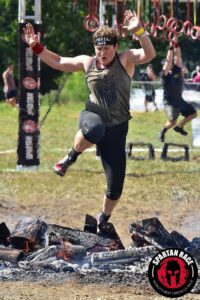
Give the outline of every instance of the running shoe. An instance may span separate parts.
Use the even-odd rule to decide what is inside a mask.
[[[58,175],[62,177],[64,176],[67,170],[74,162],[74,160],[73,162],[70,156],[69,158],[68,154],[65,158],[60,161],[55,164],[53,168],[54,172]]]
[[[106,233],[107,231],[108,221],[110,217],[111,216],[107,216],[103,213],[99,213],[96,217],[97,222],[97,226],[98,226],[100,232],[102,233]]]
[[[173,130],[181,134],[182,135],[186,136],[187,135],[189,134],[182,128],[178,126],[176,126],[172,129],[175,129]]]

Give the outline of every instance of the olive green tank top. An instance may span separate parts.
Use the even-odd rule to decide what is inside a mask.
[[[122,123],[130,119],[131,118],[129,110],[130,108],[130,93],[131,79],[122,65],[119,60],[118,54],[116,55],[112,63],[107,67],[103,69],[98,69],[96,66],[96,58],[93,62],[89,68],[86,75],[87,82],[90,92],[89,100],[86,105],[86,110],[92,111],[101,115],[104,120],[107,124],[114,125]]]

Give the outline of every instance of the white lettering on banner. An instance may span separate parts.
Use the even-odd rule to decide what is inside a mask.
[[[27,93],[27,111],[28,115],[30,115],[34,116],[34,97],[33,93]]]
[[[26,155],[26,159],[28,160],[32,160],[33,158],[33,137],[31,136],[26,136],[25,141]]]
[[[41,63],[41,60],[38,56],[38,71],[40,71],[41,66],[40,61]]]
[[[33,71],[33,53],[31,49],[27,47],[26,50],[26,70],[29,71]]]

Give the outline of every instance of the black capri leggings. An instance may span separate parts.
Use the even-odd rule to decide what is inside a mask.
[[[117,200],[121,196],[123,188],[125,175],[126,165],[126,154],[125,150],[126,144],[126,138],[128,130],[128,121],[118,125],[108,126],[105,124],[100,116],[94,113],[86,111],[80,113],[79,126],[85,138],[92,143],[96,144],[98,153],[100,155],[103,167],[105,172],[107,183],[106,197],[112,200]]]

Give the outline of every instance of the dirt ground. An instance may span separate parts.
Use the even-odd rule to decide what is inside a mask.
[[[43,299],[52,300],[123,300],[121,299],[130,300],[163,300],[168,298],[156,294],[153,290],[149,289],[148,293],[146,289],[141,290],[137,288],[118,286],[109,286],[105,285],[101,286],[97,285],[82,285],[75,283],[65,283],[53,285],[49,285],[46,283],[35,283],[13,282],[1,282],[0,291],[0,300],[45,300]],[[179,298],[181,300],[200,300],[200,295],[189,294]]]
[[[54,193],[47,190],[43,191],[40,185],[36,192],[33,191],[24,197],[21,196],[22,190],[20,190],[22,182],[26,180],[26,174],[19,178],[5,174],[2,178],[4,180],[1,188],[0,217],[0,222],[5,221],[8,227],[11,231],[22,216],[39,217],[48,223],[79,228],[83,228],[84,218],[86,212],[95,215],[97,205],[97,201],[90,197],[88,199],[88,190],[82,189],[82,201],[81,204],[73,190],[69,192],[69,186],[66,194],[66,187],[56,179],[52,182]],[[127,228],[135,216],[136,220],[157,216],[166,229],[170,231],[177,230],[191,240],[195,236],[199,236],[199,220],[200,210],[198,193],[195,199],[190,187],[188,192],[184,190],[184,195],[182,196],[183,190],[179,187],[179,194],[175,190],[173,194],[173,199],[169,201],[162,199],[162,206],[159,207],[151,191],[149,196],[149,201],[144,200],[138,195],[139,200],[131,201],[132,181],[127,179],[126,184],[129,194],[125,195],[122,204],[116,207],[116,212],[111,219],[116,228],[118,233],[126,247],[130,244],[131,240]],[[120,285],[90,284],[82,284],[72,281],[67,281],[60,283],[14,281],[16,282],[1,281],[0,286],[0,300],[62,300],[120,300],[124,299],[129,300],[163,300],[167,298],[161,296],[153,290],[150,285],[143,287],[133,284],[124,286]],[[196,300],[200,299],[200,295],[190,293],[178,299],[185,300]],[[102,189],[101,184],[98,188],[99,179],[102,176],[93,175],[93,180],[96,189]],[[38,175],[32,174],[32,182],[39,184]],[[89,179],[86,176],[81,179],[85,182],[85,186],[89,186]],[[48,187],[49,178],[43,175],[43,180],[48,180],[43,185]],[[69,173],[67,183],[74,174],[74,172]],[[70,198],[73,193],[73,206]],[[91,194],[95,195],[92,189]]]
[[[161,300],[168,299],[156,293],[150,286],[142,287],[135,285],[120,286],[108,284],[109,285],[101,284],[81,284],[71,280],[70,282],[66,281],[61,283],[35,282],[5,281],[1,282],[0,287],[0,300],[45,300],[43,299],[52,300],[57,300],[55,299],[64,300],[120,300],[124,299],[129,300]],[[181,300],[196,300],[200,299],[200,295],[190,293],[178,299]],[[12,220],[8,218],[8,224],[13,225]],[[0,206],[1,216],[4,209]],[[16,222],[16,218],[18,211],[16,207],[15,224]],[[167,218],[165,221],[168,222]]]

